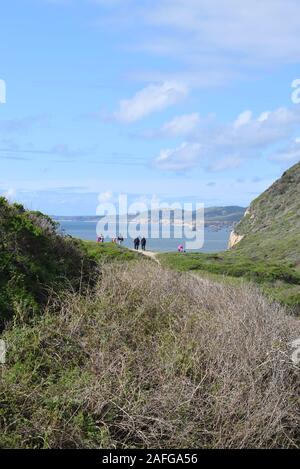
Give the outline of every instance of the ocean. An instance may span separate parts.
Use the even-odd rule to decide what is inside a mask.
[[[204,235],[204,245],[202,249],[194,250],[190,252],[214,252],[226,250],[231,229],[227,228],[223,228],[218,230],[214,230],[210,228],[205,228]],[[74,221],[64,220],[59,222],[63,233],[85,240],[96,240],[97,235],[96,232],[96,223],[93,221]],[[147,239],[147,250],[158,252],[176,251],[178,244],[183,243],[185,246],[185,240],[181,238],[166,239],[161,237],[157,239]],[[133,239],[125,239],[123,245],[132,248],[133,246]]]

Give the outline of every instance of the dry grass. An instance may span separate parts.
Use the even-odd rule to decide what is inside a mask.
[[[58,313],[48,310],[43,317],[28,325],[17,325],[5,333],[9,348],[9,361],[2,373],[0,396],[3,406],[0,415],[0,446],[7,447],[171,448],[224,448],[299,447],[299,370],[291,361],[289,343],[300,336],[300,322],[287,316],[280,306],[269,303],[258,291],[249,285],[229,286],[195,278],[188,274],[177,274],[146,261],[132,264],[103,266],[96,291],[84,298],[76,295],[65,297]]]

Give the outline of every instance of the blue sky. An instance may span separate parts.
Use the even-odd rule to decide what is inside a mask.
[[[120,193],[127,193],[130,200],[144,200],[154,196],[166,200],[195,200],[208,206],[237,204],[245,206],[276,179],[286,168],[300,160],[300,104],[291,100],[292,82],[300,76],[300,2],[295,0],[161,0],[11,0],[1,5],[0,28],[0,79],[6,83],[6,103],[0,104],[0,193],[11,199],[23,202],[28,208],[39,209],[51,214],[94,214],[99,200],[112,200]]]

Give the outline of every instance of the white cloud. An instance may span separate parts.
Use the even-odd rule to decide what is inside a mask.
[[[153,0],[149,2],[142,2],[126,0],[80,0],[86,4],[99,4],[99,24],[103,25],[104,19],[116,28],[129,28],[131,33],[126,36],[131,42],[131,48],[162,57],[167,57],[182,65],[176,69],[172,67],[175,73],[158,70],[141,70],[137,72],[154,80],[178,79],[184,76],[187,82],[199,86],[218,86],[240,77],[248,77],[251,71],[276,65],[282,65],[300,62],[300,0],[253,0],[249,2],[237,0]],[[68,3],[72,4],[73,0],[51,0],[56,3]],[[115,7],[104,11],[103,6]]]
[[[249,2],[237,0],[151,0],[151,2],[136,2],[132,8],[111,15],[117,26],[134,30],[135,34],[127,40],[126,46],[161,58],[166,57],[172,60],[172,68],[163,67],[159,70],[157,66],[143,66],[142,70],[133,71],[131,75],[149,80],[179,80],[183,78],[191,86],[207,87],[212,86],[222,86],[226,83],[241,79],[249,79],[250,74],[257,74],[258,70],[300,62],[300,0],[253,0]]]
[[[195,113],[179,115],[164,123],[160,128],[154,129],[148,129],[136,132],[131,135],[133,135],[142,138],[150,139],[180,137],[192,138],[196,138],[198,133],[200,129],[213,124],[215,118],[215,114],[209,114],[205,117],[201,117],[199,113]]]
[[[248,110],[249,111],[246,111],[242,112],[234,122],[233,125],[234,128],[237,129],[242,126],[248,124],[251,120],[252,116],[252,112]]]
[[[175,104],[187,96],[188,92],[186,85],[178,82],[165,82],[161,84],[152,84],[139,91],[130,99],[125,99],[120,102],[119,109],[114,115],[115,118],[120,121],[125,123],[129,123],[137,121],[154,112],[158,112],[163,110],[170,106]]]
[[[234,54],[242,61],[248,64],[253,65],[267,61],[299,62],[300,54],[298,46],[300,38],[300,5],[298,0],[252,0],[251,4],[237,0],[183,0],[153,0],[149,9],[145,8],[144,13],[145,21],[160,28],[169,28],[168,39],[175,32],[182,35],[185,40],[179,49],[179,54],[186,52],[195,56],[202,56],[212,50],[219,52],[218,59],[224,59],[224,54]],[[173,52],[177,51],[174,44]]]
[[[300,122],[300,109],[296,108],[289,109],[283,107],[270,111],[261,113],[258,118],[253,117],[251,111],[246,111],[240,114],[234,122],[225,126],[221,126],[214,129],[214,144],[221,147],[242,148],[246,151],[249,151],[279,142],[283,139],[289,137],[296,127]]]
[[[200,166],[212,171],[220,171],[238,168],[246,159],[267,156],[275,152],[274,148],[296,138],[294,135],[300,123],[300,110],[296,107],[291,109],[285,108],[279,108],[272,111],[266,111],[255,117],[251,111],[244,111],[231,123],[224,125],[208,121],[209,125],[205,125],[205,120],[200,122],[197,129],[194,129],[189,141],[174,149],[162,150],[159,157],[155,161],[158,168],[173,171],[185,171]],[[286,160],[295,161],[298,157],[299,151],[295,144],[283,152],[279,152],[269,158],[275,161]]]
[[[162,134],[169,136],[177,136],[188,135],[192,133],[196,130],[200,123],[200,117],[198,113],[192,113],[174,117],[171,121],[165,123],[162,128]]]
[[[198,163],[201,156],[201,145],[198,143],[190,143],[184,142],[179,146],[173,149],[165,149],[161,150],[158,158],[156,158],[156,163],[157,167],[163,170],[178,171],[183,171],[195,167]]]
[[[270,156],[269,159],[277,163],[285,164],[288,166],[299,161],[300,161],[300,139],[296,138],[293,143],[284,147],[275,153]]]
[[[258,120],[259,122],[263,122],[265,121],[269,118],[270,114],[270,112],[268,111],[264,111],[264,113],[263,111],[259,117],[258,116]]]
[[[17,193],[16,189],[12,188],[7,189],[2,195],[10,202],[13,202],[16,198]]]

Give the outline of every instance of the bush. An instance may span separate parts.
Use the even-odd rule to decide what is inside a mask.
[[[228,251],[214,254],[198,253],[193,254],[189,253],[185,254],[170,253],[160,254],[158,259],[165,265],[179,271],[195,271],[201,273],[205,272],[217,275],[222,276],[221,281],[226,277],[243,279],[257,283],[274,299],[280,300],[284,304],[293,307],[293,310],[299,311],[300,285],[300,272],[288,263],[273,263],[259,259],[253,260],[237,251]],[[285,290],[282,295],[278,295],[278,282],[281,288]],[[290,295],[290,288],[294,286],[297,291]]]
[[[63,288],[76,289],[89,281],[93,264],[82,248],[80,242],[68,237],[62,237],[56,233],[56,223],[46,216],[38,212],[27,211],[19,204],[10,205],[4,198],[0,198],[0,331],[4,326],[5,322],[9,321],[19,310],[26,311],[27,316],[37,313],[42,305],[46,303],[52,290],[59,291]]]
[[[254,287],[247,285],[229,286],[166,270],[149,261],[126,264],[103,265],[96,289],[87,296],[68,293],[59,304],[47,308],[45,314],[26,325],[16,324],[3,334],[8,346],[8,362],[3,370],[0,391],[2,406],[0,417],[0,446],[23,448],[241,448],[299,447],[299,370],[291,361],[289,343],[300,336],[300,322],[291,317],[277,304],[270,304]]]

